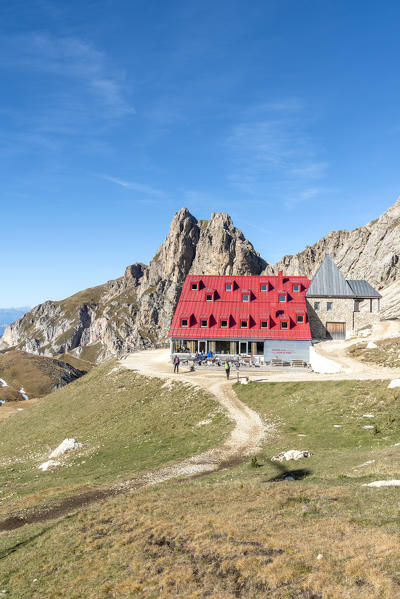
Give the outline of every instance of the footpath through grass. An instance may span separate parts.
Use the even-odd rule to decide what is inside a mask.
[[[35,405],[0,423],[0,478],[2,482],[0,498],[0,513],[5,513],[58,496],[101,485],[109,484],[134,476],[138,473],[191,455],[215,445],[227,436],[232,426],[215,400],[206,392],[184,383],[176,382],[166,383],[160,379],[144,377],[132,371],[107,363],[94,369],[82,378],[43,399]],[[38,467],[63,440],[72,437],[83,444],[82,449],[64,455],[61,467],[45,472],[38,471]],[[208,422],[196,427],[202,421]]]
[[[385,381],[345,381],[316,383],[287,383],[234,385],[240,399],[275,424],[275,431],[267,438],[257,460],[260,467],[251,467],[250,460],[234,468],[191,480],[173,481],[114,498],[57,521],[27,526],[0,536],[0,581],[8,596],[24,599],[82,599],[140,598],[153,599],[236,599],[343,599],[393,599],[400,596],[399,488],[368,489],[361,483],[378,478],[400,478],[400,447],[392,447],[400,438],[398,401]],[[296,480],[289,482],[280,481],[282,470],[270,462],[270,456],[287,449],[310,449],[313,457],[285,464]],[[362,429],[364,425],[376,426],[373,430]],[[362,414],[372,414],[374,418],[364,418]]]

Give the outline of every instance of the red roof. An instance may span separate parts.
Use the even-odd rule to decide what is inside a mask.
[[[307,314],[305,294],[310,283],[309,278],[302,276],[284,276],[280,273],[276,276],[234,276],[188,275],[185,280],[179,301],[169,331],[169,337],[191,339],[292,339],[311,340],[311,335]],[[206,295],[212,288],[213,292],[213,301],[206,301]],[[241,328],[241,320],[248,320],[248,328]],[[288,321],[288,329],[281,329],[281,324],[284,320]],[[297,316],[304,314],[304,323],[297,322]],[[261,328],[261,321],[268,320],[268,328]],[[268,283],[268,291],[261,291],[261,285]],[[208,319],[207,327],[201,327],[200,321]],[[221,320],[228,320],[228,327],[221,327]],[[226,291],[226,284],[232,284],[232,291]],[[293,291],[293,285],[299,285],[299,291]],[[279,302],[279,295],[284,296],[286,301]],[[182,320],[188,320],[188,326],[182,326]],[[243,301],[243,295],[249,296],[249,301]],[[191,288],[197,283],[197,289]]]

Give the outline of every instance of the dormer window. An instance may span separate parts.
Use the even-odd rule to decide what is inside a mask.
[[[193,291],[197,291],[199,287],[198,283],[191,283],[191,290]]]
[[[268,283],[261,283],[260,286],[260,290],[261,292],[265,292],[268,291]]]
[[[213,294],[211,293],[206,293],[206,301],[213,301]]]
[[[249,294],[243,294],[242,297],[242,302],[249,302],[250,298]]]
[[[225,286],[225,290],[228,291],[232,291],[233,289],[233,285],[230,281],[230,283],[226,283]]]
[[[289,322],[286,320],[282,320],[280,323],[280,329],[283,330],[288,329],[289,327]]]
[[[201,318],[200,323],[201,328],[207,328],[208,326],[208,319],[202,319]]]
[[[220,322],[220,327],[223,328],[228,328],[228,320],[226,319],[222,319]]]
[[[189,326],[189,322],[187,318],[183,318],[185,319],[181,319],[181,327],[187,327]]]
[[[294,285],[293,283],[292,290],[294,292],[300,292],[300,284],[296,283]]]
[[[287,300],[287,294],[279,294],[278,299],[279,303],[285,303]]]
[[[240,322],[240,328],[248,328],[248,320],[246,319],[247,320],[242,319]]]
[[[263,329],[267,329],[269,328],[269,324],[267,319],[264,319],[260,321],[260,328]]]
[[[296,317],[296,323],[301,324],[305,322],[305,319],[304,314],[297,314]]]

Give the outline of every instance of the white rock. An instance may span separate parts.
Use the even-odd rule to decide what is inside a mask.
[[[394,379],[389,383],[388,388],[391,388],[400,387],[400,379]]]
[[[43,463],[37,468],[43,471],[46,471],[52,468],[56,468],[56,467],[60,466],[60,462],[55,460],[50,460],[48,461]]]
[[[369,341],[366,347],[368,349],[373,349],[378,348],[378,345],[373,342],[374,341]]]
[[[354,469],[356,469],[364,467],[371,464],[375,463],[375,460],[369,460],[365,462],[358,466],[353,468]]]
[[[298,450],[289,450],[285,452],[282,452],[279,454],[271,458],[272,461],[282,462],[285,460],[287,461],[292,460],[299,460],[299,459],[311,457],[312,453],[308,451]]]
[[[370,430],[375,428],[375,426],[373,425],[364,425],[363,428],[364,429]]]
[[[375,416],[371,414],[363,414],[363,417],[366,418],[372,418]]]
[[[246,379],[241,379],[240,382],[242,385],[246,385],[248,384],[248,380]]]
[[[359,330],[358,334],[360,337],[364,337],[368,336],[372,333],[372,329],[364,329],[360,331]]]
[[[23,387],[19,390],[19,392],[23,398],[24,400],[28,401],[29,399],[29,398],[26,393]]]
[[[400,443],[396,443],[391,446],[392,447],[400,446]]]
[[[204,420],[199,422],[194,426],[199,427],[200,427],[204,425],[207,425],[212,423],[212,419],[206,419]]]
[[[5,379],[0,378],[0,383],[2,387],[6,387],[9,385],[3,380]]]
[[[319,560],[323,559],[323,555],[322,554],[318,554],[316,559]]]
[[[389,480],[375,481],[370,483],[364,484],[361,486],[372,487],[379,487],[396,486],[400,486],[400,480],[394,480]]]
[[[334,424],[333,427],[336,428],[341,428],[344,426],[342,425]]]
[[[295,479],[291,476],[287,476],[283,479],[286,481],[295,481]]]
[[[67,437],[49,456],[51,458],[59,457],[69,451],[77,449],[83,446],[82,445],[82,444],[76,441],[76,440],[72,438],[68,439]]]

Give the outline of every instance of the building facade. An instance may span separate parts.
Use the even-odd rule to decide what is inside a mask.
[[[370,327],[380,319],[380,300],[381,296],[366,280],[346,280],[343,276],[330,256],[327,255],[311,281],[306,293],[307,310],[312,338],[316,340],[339,339],[347,339],[357,334],[360,330]]]
[[[306,294],[309,284],[308,278],[303,276],[284,276],[281,271],[277,276],[235,276],[187,275],[169,332],[172,353],[188,350],[192,353],[210,351],[214,354],[262,356],[266,362],[274,358],[280,358],[286,361],[300,359],[308,362],[311,336],[306,304]]]

